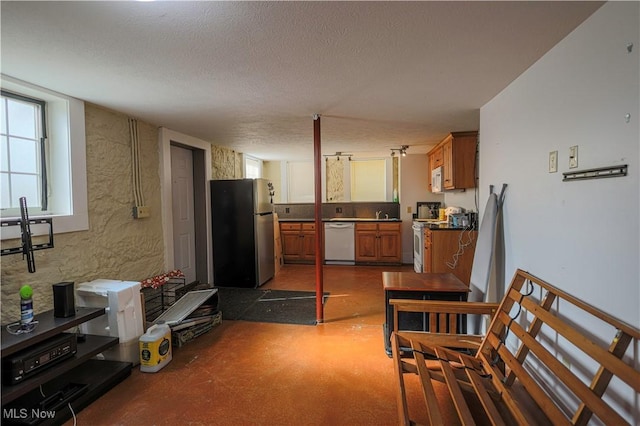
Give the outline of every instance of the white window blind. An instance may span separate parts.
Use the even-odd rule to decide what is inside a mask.
[[[245,155],[244,157],[245,167],[245,178],[262,178],[262,164],[261,160]]]
[[[386,197],[387,177],[387,162],[383,159],[369,159],[367,160],[353,160],[350,162],[351,186],[351,201],[384,201],[388,198]]]
[[[288,202],[301,203],[314,202],[314,167],[312,161],[305,161],[301,162],[287,162],[288,184]]]

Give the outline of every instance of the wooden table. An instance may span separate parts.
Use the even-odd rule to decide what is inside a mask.
[[[469,290],[468,286],[452,273],[426,273],[404,272],[390,272],[384,271],[382,275],[383,288],[385,293],[385,299],[386,321],[384,325],[384,340],[386,353],[391,356],[390,334],[394,327],[393,308],[389,303],[390,299],[440,300],[466,301]],[[425,314],[412,312],[401,312],[398,319],[400,330],[429,331],[429,325]],[[463,321],[459,324],[460,332],[464,333],[465,325]]]

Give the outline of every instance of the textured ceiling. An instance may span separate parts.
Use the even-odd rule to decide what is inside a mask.
[[[389,149],[409,144],[408,153],[424,152],[451,131],[478,130],[480,108],[603,4],[599,2],[145,2],[3,2],[1,12],[1,73],[122,112],[139,119],[266,159],[313,158],[313,113],[320,113],[323,153],[348,152],[361,156],[390,153]]]

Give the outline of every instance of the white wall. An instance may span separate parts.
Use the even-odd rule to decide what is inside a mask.
[[[273,184],[274,188],[275,195],[273,197],[273,203],[280,203],[282,199],[282,195],[285,189],[283,188],[282,178],[281,161],[263,161],[263,177],[268,180]]]
[[[486,203],[486,197],[484,201],[478,199],[477,189],[472,188],[464,191],[446,192],[444,194],[444,199],[445,207],[461,207],[465,209],[465,211],[477,211],[482,208]],[[482,182],[480,182],[481,186]]]
[[[606,4],[503,91],[481,109],[480,130],[480,164],[481,200],[486,200],[489,184],[508,184],[504,212],[506,259],[506,275],[509,280],[516,268],[527,270],[573,295],[636,327],[640,327],[639,218],[640,214],[639,155],[640,134],[639,11],[639,2],[612,2]],[[579,169],[629,164],[629,175],[625,177],[567,182],[562,181],[562,172],[568,172],[568,150],[573,145],[579,145]],[[548,154],[555,149],[559,154],[559,173],[548,173]],[[627,391],[628,402],[636,424],[640,421],[638,413],[638,396]],[[634,352],[628,351],[638,361],[638,344]],[[626,51],[629,43],[634,43],[632,53]],[[627,112],[631,115],[630,123],[624,122]]]
[[[428,191],[428,186],[430,177],[428,159],[427,154],[410,154],[400,159],[399,177],[400,187],[399,202],[400,200],[400,218],[402,221],[402,262],[406,264],[413,264],[413,246],[412,215],[416,212],[417,202],[424,201],[444,202],[444,196],[440,194],[434,194]],[[410,213],[407,208],[411,209]]]

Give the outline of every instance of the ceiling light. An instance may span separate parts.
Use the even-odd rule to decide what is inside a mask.
[[[347,157],[349,161],[351,161],[353,154],[349,153],[341,152],[337,152],[334,154],[325,154],[324,156],[327,162],[328,162],[329,157],[336,157],[338,162],[340,159],[342,157]]]
[[[402,157],[406,156],[406,150],[410,147],[407,145],[402,145],[401,148],[391,148],[391,156],[394,157],[395,155],[395,151],[398,151],[399,155],[404,156]]]

